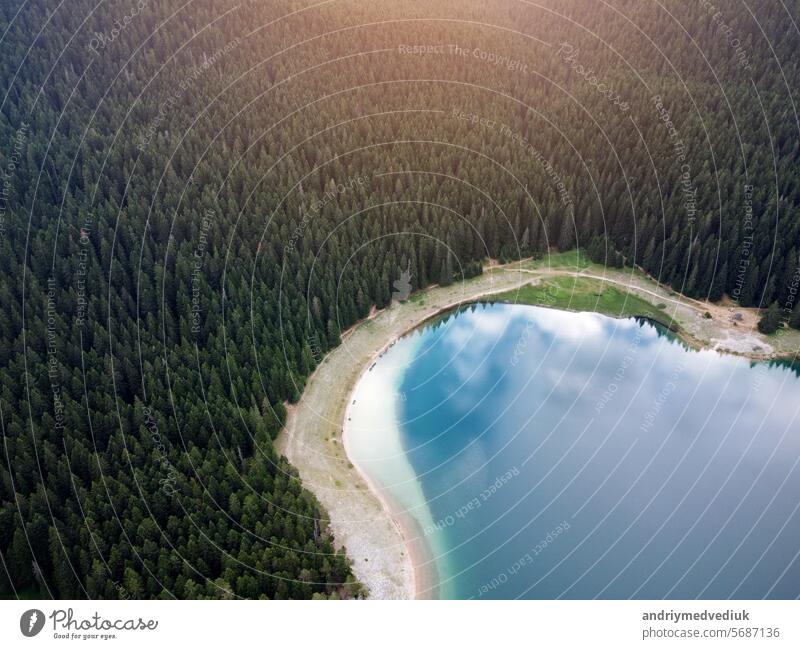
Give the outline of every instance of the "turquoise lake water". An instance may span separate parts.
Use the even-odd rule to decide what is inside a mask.
[[[796,371],[782,364],[754,364],[741,358],[691,350],[649,322],[524,306],[480,305],[460,310],[400,340],[378,362],[376,376],[383,372],[384,398],[391,402],[398,453],[374,463],[358,463],[414,515],[434,559],[439,598],[797,598],[800,594],[800,380]],[[389,476],[400,461],[414,478],[396,482]]]

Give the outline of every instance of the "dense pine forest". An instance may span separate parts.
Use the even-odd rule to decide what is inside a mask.
[[[600,263],[639,267],[685,295],[767,308],[776,326],[800,325],[795,297],[800,279],[798,10],[784,2],[523,0],[266,1],[10,0],[0,5],[0,235],[1,297],[0,595],[65,598],[362,597],[344,552],[335,548],[322,507],[271,445],[308,376],[349,326],[392,300],[393,283],[408,269],[413,289],[479,275],[488,259],[506,262],[581,247]]]

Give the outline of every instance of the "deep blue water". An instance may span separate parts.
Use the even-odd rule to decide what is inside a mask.
[[[690,350],[651,323],[523,306],[483,305],[462,310],[419,331],[415,355],[403,373],[397,398],[402,444],[419,480],[436,526],[424,531],[446,550],[436,558],[441,598],[797,598],[800,594],[800,471],[800,378],[787,366],[750,363],[744,359]]]

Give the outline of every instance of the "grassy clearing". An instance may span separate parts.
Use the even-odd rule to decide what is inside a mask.
[[[577,249],[568,251],[551,253],[539,259],[530,260],[523,263],[521,267],[530,270],[540,270],[544,269],[557,270],[567,270],[578,272],[586,269],[593,265],[584,251]]]
[[[649,318],[676,331],[677,325],[666,312],[640,297],[620,290],[614,286],[596,279],[568,276],[554,276],[546,279],[535,285],[527,285],[518,290],[514,290],[488,297],[484,301],[537,305],[572,311],[592,311],[615,317],[639,316]]]

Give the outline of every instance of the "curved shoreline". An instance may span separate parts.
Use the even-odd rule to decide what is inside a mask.
[[[336,548],[344,548],[351,560],[355,577],[369,589],[370,598],[389,599],[411,599],[417,596],[428,597],[435,587],[428,548],[412,516],[406,516],[364,473],[347,454],[343,440],[348,409],[361,377],[384,351],[400,338],[441,313],[483,296],[519,288],[536,280],[530,276],[490,272],[464,283],[445,288],[435,287],[424,290],[426,302],[410,301],[374,313],[343,333],[341,344],[329,352],[309,377],[299,403],[289,407],[286,423],[275,441],[275,447],[297,468],[305,487],[312,491],[328,512]]]
[[[351,434],[347,434],[352,427],[348,425],[355,402],[354,397],[360,385],[377,360],[391,348],[399,338],[395,338],[387,343],[373,355],[372,361],[363,367],[348,396],[348,401],[345,411],[342,432],[342,443],[346,454],[354,466],[360,477],[368,486],[371,492],[380,502],[387,516],[391,520],[404,544],[411,564],[412,581],[409,591],[410,599],[435,599],[436,585],[435,569],[431,550],[418,533],[419,527],[414,518],[397,503],[388,492],[375,483],[368,473],[357,461],[352,450]],[[425,566],[432,566],[427,571]]]
[[[305,486],[311,490],[328,510],[337,548],[344,547],[353,565],[353,573],[368,588],[371,598],[420,598],[435,595],[436,574],[432,554],[413,517],[408,514],[356,464],[348,450],[347,423],[354,396],[366,372],[397,341],[431,320],[455,308],[477,302],[491,295],[517,289],[552,275],[582,275],[567,271],[513,272],[520,269],[510,266],[490,268],[483,276],[445,288],[434,286],[415,294],[414,299],[392,305],[355,324],[342,335],[342,343],[327,355],[309,378],[300,402],[289,410],[286,425],[276,440],[276,446],[299,471]],[[753,329],[727,327],[716,318],[712,321],[704,319],[697,304],[686,304],[670,299],[676,306],[671,316],[680,326],[678,336],[691,347],[745,356],[755,360],[772,360],[782,356],[768,344],[753,346]],[[641,290],[658,300],[663,298],[654,290],[633,285],[609,277],[609,283],[626,286],[632,295]],[[718,335],[741,345],[741,349],[721,347]],[[323,437],[326,430],[333,434],[330,438]]]
[[[353,457],[348,445],[347,424],[345,423],[342,437],[345,451],[353,463],[361,478],[369,487],[371,492],[380,502],[384,510],[396,529],[404,545],[411,564],[412,579],[408,594],[408,599],[436,599],[438,583],[433,554],[421,535],[419,526],[411,515],[406,512],[387,492],[375,483]],[[363,372],[355,387],[354,392],[363,377]],[[346,412],[348,416],[352,402]]]

